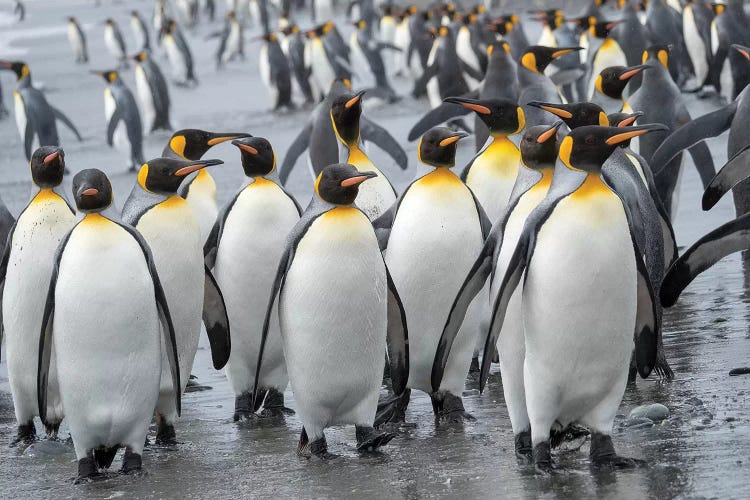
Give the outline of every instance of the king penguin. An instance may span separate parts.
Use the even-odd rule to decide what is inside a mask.
[[[292,101],[292,86],[290,66],[286,56],[282,50],[276,33],[266,33],[260,38],[264,41],[259,54],[259,72],[269,94],[274,111],[284,107],[288,109],[294,109],[294,105]]]
[[[38,351],[38,336],[46,296],[42,291],[48,289],[53,269],[55,252],[60,242],[75,223],[75,213],[60,190],[65,168],[64,151],[56,146],[45,146],[35,151],[30,162],[31,175],[34,188],[30,201],[20,214],[17,222],[13,225],[7,238],[0,268],[0,290],[2,302],[2,318],[1,327],[4,331],[9,380],[17,424],[17,434],[13,443],[33,441],[35,435],[34,417],[39,415],[36,399],[36,355]],[[64,414],[59,392],[55,359],[53,354],[50,362],[49,395],[46,423],[47,434],[54,438]]]
[[[358,450],[372,450],[389,442],[395,434],[374,430],[374,425],[384,366],[383,357],[387,349],[394,391],[400,395],[405,389],[409,368],[409,351],[406,316],[397,290],[378,247],[378,241],[370,221],[354,204],[360,184],[375,176],[373,172],[361,172],[351,165],[337,164],[324,168],[315,183],[315,197],[289,235],[271,290],[262,332],[261,350],[256,373],[261,371],[274,305],[278,296],[278,313],[289,376],[303,428],[298,453],[309,452],[316,457],[329,458],[324,429],[332,425],[355,424]],[[259,400],[260,389],[257,376],[253,399]]]
[[[199,169],[197,173],[186,178],[180,186],[179,194],[184,198],[193,209],[200,226],[201,236],[201,244],[204,245],[218,214],[217,192],[216,184],[212,176],[204,169]],[[212,147],[220,143],[251,136],[245,133],[214,133],[196,129],[183,129],[174,133],[162,153],[163,157],[195,161],[200,160],[205,153]]]
[[[362,97],[364,90],[356,94],[346,94],[340,95],[333,99],[330,112],[330,117],[334,132],[339,142],[340,153],[339,158],[342,162],[352,165],[360,171],[374,172],[377,176],[360,187],[356,204],[371,220],[375,220],[390,207],[396,200],[397,193],[388,179],[373,163],[362,149],[360,138],[360,120],[362,109]]]
[[[386,261],[402,299],[410,332],[410,351],[408,388],[401,397],[394,400],[387,421],[403,422],[412,389],[418,389],[430,395],[436,418],[442,421],[474,420],[472,416],[465,412],[461,396],[476,342],[481,304],[476,302],[459,334],[442,385],[433,389],[431,382],[431,372],[437,346],[451,303],[480,251],[491,224],[473,193],[450,169],[454,166],[458,140],[467,135],[444,127],[436,127],[427,132],[420,141],[417,152],[420,162],[416,178],[401,195],[396,203],[374,223]]]
[[[166,361],[162,362],[162,379],[156,411],[157,429],[156,441],[160,444],[176,444],[174,423],[178,413],[172,395],[174,389],[182,393],[188,381],[200,336],[201,312],[211,346],[214,367],[219,370],[225,365],[230,354],[229,322],[222,295],[210,271],[204,263],[200,227],[192,209],[184,199],[177,194],[180,185],[187,175],[202,168],[223,163],[221,160],[180,160],[169,158],[157,158],[144,164],[139,171],[137,181],[123,207],[122,217],[125,222],[136,228],[150,246],[156,267],[162,279],[165,294],[171,309],[181,373],[180,386],[175,388],[167,370]]]
[[[144,116],[143,119],[149,133],[159,129],[172,130],[169,113],[171,103],[167,84],[162,72],[150,53],[145,50],[131,57],[135,62],[135,73],[136,89]]]
[[[615,66],[607,67],[600,72],[594,82],[594,88],[589,101],[600,106],[608,114],[621,112],[628,113],[632,113],[632,109],[623,95],[624,89],[632,79],[641,74],[643,70],[647,70],[652,66],[644,65],[638,65],[633,67]]]
[[[94,74],[103,77],[108,84],[104,93],[104,98],[106,125],[106,137],[108,145],[122,151],[128,151],[128,169],[131,173],[136,171],[137,166],[144,163],[143,146],[143,129],[140,114],[134,97],[121,78],[116,70],[108,71],[93,71]]]
[[[131,12],[131,29],[136,40],[136,43],[139,51],[150,51],[151,49],[149,33],[144,20],[136,9]]]
[[[36,138],[39,146],[59,146],[60,142],[55,121],[60,120],[74,133],[78,140],[82,141],[80,134],[69,118],[58,109],[50,105],[43,93],[33,86],[29,67],[22,61],[0,61],[0,69],[12,70],[17,76],[16,88],[13,94],[14,98],[15,118],[18,131],[24,143],[24,150],[27,161],[31,159],[32,149]]]
[[[522,231],[524,223],[529,214],[545,197],[549,189],[557,156],[557,132],[563,121],[558,121],[552,126],[540,125],[527,129],[520,142],[522,164],[519,170],[511,198],[500,219],[495,223],[484,244],[482,251],[467,276],[450,309],[436,353],[432,373],[432,388],[440,386],[450,351],[472,301],[487,280],[491,279],[491,297],[496,296],[510,256]],[[524,342],[522,318],[521,293],[516,291],[508,306],[505,323],[497,345],[499,355],[504,395],[514,434],[516,455],[530,455],[529,422],[526,410],[523,379]]]
[[[299,220],[302,211],[294,198],[281,187],[276,169],[276,156],[270,143],[265,138],[249,137],[231,141],[239,150],[246,179],[235,195],[220,211],[204,249],[206,264],[213,272],[224,297],[232,331],[232,348],[226,370],[227,376],[235,396],[234,421],[247,418],[260,408],[252,406],[252,393],[261,339],[257,327],[263,323],[268,303],[267,295],[256,291],[272,289],[276,267],[284,251],[286,236]],[[288,379],[276,307],[274,307],[265,349],[263,370],[258,385],[265,394],[256,400],[259,405],[263,403],[263,416],[278,416],[292,411],[285,408],[283,395]]]
[[[195,76],[193,58],[191,51],[177,23],[174,19],[167,19],[160,31],[160,37],[163,41],[176,85],[184,87],[189,87],[197,86],[198,82]]]
[[[78,23],[75,17],[68,17],[68,26],[67,33],[69,42],[73,51],[76,63],[84,63],[88,62],[88,54],[85,34]]]
[[[625,388],[635,332],[638,372],[647,377],[655,363],[659,323],[653,290],[632,230],[627,195],[616,191],[608,184],[603,164],[620,142],[664,126],[651,125],[625,128],[586,126],[575,129],[562,141],[552,183],[546,196],[527,218],[500,283],[485,347],[495,345],[502,331],[509,303],[522,279],[521,295],[525,345],[523,379],[534,465],[541,474],[553,472],[549,434],[554,426],[579,422],[591,430],[590,460],[594,466],[633,467],[638,462],[616,455],[611,438],[612,426]],[[482,390],[489,371],[490,359],[484,357],[480,382]],[[571,369],[570,358],[579,360]],[[528,430],[523,430],[524,438],[528,443]],[[593,265],[599,271],[590,273]]]
[[[117,24],[114,19],[108,18],[105,22],[105,27],[104,36],[105,44],[110,53],[117,61],[120,68],[128,68],[127,57],[127,50],[124,40]]]
[[[55,352],[60,393],[78,462],[78,483],[99,476],[99,469],[109,468],[119,448],[125,447],[121,472],[126,473],[139,471],[142,466],[142,452],[158,395],[162,367],[175,385],[180,379],[179,359],[169,307],[149,246],[135,229],[119,220],[112,208],[113,194],[110,182],[104,173],[94,168],[77,173],[73,181],[73,192],[78,210],[86,215],[64,237],[50,263],[53,268],[42,316],[38,349],[38,400],[42,421],[50,417],[46,410],[51,394],[51,358]],[[169,393],[178,414],[181,407],[180,391]],[[162,362],[162,346],[166,357]]]

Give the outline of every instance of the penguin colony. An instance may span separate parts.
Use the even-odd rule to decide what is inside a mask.
[[[100,477],[123,447],[122,473],[140,472],[149,425],[156,420],[156,444],[176,446],[182,394],[188,382],[202,326],[208,335],[214,368],[224,369],[235,396],[234,421],[289,415],[283,393],[290,383],[302,422],[298,454],[330,460],[324,429],[333,425],[354,424],[358,450],[372,452],[396,437],[414,389],[429,394],[438,423],[473,421],[460,396],[468,373],[477,373],[483,390],[493,362],[498,361],[518,459],[546,475],[556,470],[552,449],[573,434],[589,434],[591,466],[622,468],[642,463],[616,454],[610,433],[626,384],[647,376],[673,377],[662,342],[662,308],[672,306],[692,279],[728,254],[750,248],[750,141],[747,137],[750,31],[740,0],[717,3],[618,0],[581,2],[579,11],[505,12],[493,5],[431,4],[427,7],[354,1],[349,42],[332,20],[334,4],[317,0],[310,5],[317,26],[302,31],[291,16],[291,2],[281,2],[275,30],[268,2],[230,2],[215,57],[217,70],[245,57],[245,33],[251,20],[261,28],[260,72],[274,109],[295,108],[296,95],[309,107],[308,120],[280,163],[270,140],[242,132],[175,131],[158,159],[144,159],[142,134],[171,127],[169,85],[199,86],[185,30],[215,15],[215,2],[156,1],[151,23],[134,10],[129,21],[138,46],[128,48],[115,18],[105,20],[103,39],[116,67],[93,72],[105,81],[106,143],[124,151],[127,169],[136,175],[131,195],[120,205],[104,172],[85,168],[72,177],[72,203],[60,187],[68,170],[56,124],[62,122],[81,140],[73,123],[34,86],[27,63],[1,60],[0,67],[15,73],[14,112],[35,189],[17,220],[0,206],[0,231],[6,242],[0,268],[2,335],[17,423],[16,444],[34,441],[38,416],[49,439],[56,439],[61,420],[67,420],[78,459],[78,482]],[[369,142],[381,147],[404,170],[409,162],[397,138],[362,114],[364,98],[391,104],[400,99],[389,82],[395,77],[412,80],[414,97],[428,97],[432,110],[417,120],[407,139],[418,140],[414,180],[400,193],[366,153]],[[678,257],[672,222],[685,149],[693,157],[706,190],[702,202],[706,211],[732,189],[738,218],[712,231]],[[203,157],[223,141],[236,146],[246,179],[224,207],[216,205],[216,185],[207,168],[224,162]],[[305,208],[283,187],[298,158],[306,152],[315,194]],[[680,94],[682,90],[722,93],[729,104],[707,116],[691,117]],[[729,161],[717,174],[704,140],[729,129]],[[76,63],[88,63],[86,29],[70,16],[67,33]],[[454,172],[458,142],[474,133],[477,155]],[[524,22],[542,23],[539,42],[527,40]],[[119,75],[135,65],[136,97]],[[160,49],[172,72],[164,76]],[[92,279],[91,268],[110,281]],[[475,116],[473,128],[462,117]]]

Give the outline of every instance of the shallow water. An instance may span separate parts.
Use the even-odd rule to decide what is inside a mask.
[[[352,427],[328,430],[329,448],[343,457],[331,463],[300,459],[295,454],[301,423],[293,416],[277,427],[264,423],[238,425],[232,422],[233,398],[224,375],[211,369],[210,354],[205,346],[199,350],[193,373],[214,390],[186,394],[177,431],[181,445],[175,450],[149,448],[144,455],[145,477],[112,476],[106,481],[74,487],[75,457],[71,445],[40,442],[26,450],[7,447],[16,430],[5,365],[0,363],[0,498],[217,497],[330,497],[399,498],[505,496],[539,498],[657,497],[746,498],[750,448],[750,376],[728,377],[730,368],[750,365],[746,284],[738,256],[732,256],[701,276],[685,291],[678,305],[665,314],[665,344],[676,378],[671,383],[644,379],[627,389],[613,435],[618,452],[646,460],[649,466],[629,471],[592,473],[587,462],[588,446],[557,455],[565,474],[542,480],[514,459],[512,435],[498,375],[493,375],[483,396],[469,383],[464,403],[477,420],[460,428],[435,426],[428,397],[416,393],[406,418],[417,426],[405,430],[377,455],[358,455]],[[3,28],[0,34],[0,58],[6,46],[16,54],[25,52],[36,82],[44,85],[50,101],[68,114],[79,127],[85,141],[79,144],[66,130],[61,131],[70,170],[97,167],[111,175],[120,205],[130,191],[135,176],[125,173],[123,156],[105,145],[102,97],[104,82],[88,73],[88,69],[106,69],[112,62],[102,43],[103,28],[97,24],[111,14],[120,22],[126,41],[132,42],[126,11],[132,7],[150,13],[152,1],[137,1],[92,8],[90,1],[28,1],[28,22]],[[212,56],[217,41],[202,42],[209,28],[202,24],[191,37],[200,85],[195,91],[171,87],[174,126],[248,132],[270,138],[280,160],[306,118],[306,110],[274,116],[257,74],[257,45],[247,44],[248,62],[231,64],[218,74],[213,70]],[[688,160],[675,227],[680,246],[689,245],[707,231],[734,217],[729,195],[708,214],[700,211],[700,182]],[[27,166],[12,117],[0,123],[0,194],[15,215],[25,206],[30,188]],[[398,105],[369,109],[366,113],[401,139],[428,104],[405,97]],[[223,203],[243,180],[235,147],[219,145],[208,156],[224,158],[228,164],[211,168]],[[75,13],[89,28],[90,65],[74,65],[62,25],[66,16]],[[633,406],[657,401],[670,408],[670,417],[659,425],[637,429],[621,426]],[[290,179],[291,190],[304,205],[312,190],[303,159]],[[398,171],[381,151],[375,149],[372,160],[402,189],[413,173]],[[157,156],[169,135],[161,132],[145,139],[146,157]],[[691,112],[696,116],[716,108],[718,103],[689,96]],[[725,135],[709,142],[718,168],[725,159]],[[14,81],[9,73],[1,72],[6,107]],[[469,140],[460,150],[459,166],[471,156]],[[412,168],[416,158],[414,143],[405,144]],[[409,83],[396,82],[399,91],[408,95]],[[294,407],[293,396],[287,391],[288,405]],[[134,88],[131,71],[124,78]]]

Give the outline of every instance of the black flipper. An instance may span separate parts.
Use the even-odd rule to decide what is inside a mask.
[[[75,135],[79,141],[83,140],[80,134],[70,119],[65,115],[58,109],[50,105],[50,107],[56,119],[64,123]]]
[[[390,376],[392,383],[392,388],[395,395],[401,395],[407,387],[409,372],[409,348],[407,324],[405,310],[386,264],[386,272],[388,292],[387,322],[387,341],[388,357],[390,364]]]
[[[750,246],[750,213],[741,216],[717,228],[701,238],[679,257],[667,272],[662,284],[660,292],[661,303],[665,307],[671,307],[677,300],[682,292],[697,276],[723,258],[735,252],[747,250]]]
[[[13,237],[16,226],[15,222],[9,232],[6,241],[2,258],[0,261],[0,353],[1,355],[2,340],[4,331],[2,309],[2,302],[6,277]],[[0,355],[0,360],[2,359]]]
[[[208,337],[211,349],[213,365],[216,370],[220,370],[225,366],[229,359],[231,349],[230,328],[228,316],[223,296],[216,281],[208,267],[204,266],[205,271],[204,290],[204,299],[202,317]]]
[[[727,106],[689,121],[679,128],[666,138],[652,156],[650,162],[655,176],[660,175],[662,169],[684,150],[693,146],[707,138],[718,136],[731,126],[738,104],[734,102]]]
[[[708,187],[709,184],[716,174],[715,168],[713,162],[713,158],[709,149],[705,142],[700,142],[688,150],[701,179],[704,189]]]
[[[291,172],[295,165],[299,156],[307,150],[309,146],[310,136],[312,129],[312,123],[309,121],[303,129],[288,148],[287,153],[283,161],[279,171],[279,175],[281,184],[285,185]]]
[[[380,148],[395,160],[397,164],[402,170],[406,170],[408,166],[408,159],[406,153],[398,142],[386,129],[362,116],[360,119],[360,130],[362,139],[367,142],[372,142]]]
[[[660,329],[660,315],[658,315],[656,298],[642,256],[642,252],[639,248],[631,230],[631,237],[637,269],[637,307],[635,331],[635,351],[636,365],[641,378],[647,378],[655,366],[657,361],[658,340]]]
[[[750,164],[750,156],[748,153],[750,146],[744,148],[731,157],[708,184],[702,198],[702,206],[703,210],[709,210],[730,190],[740,182],[750,177],[750,169],[747,168]]]
[[[115,108],[115,109],[108,123],[107,130],[107,142],[110,147],[114,146],[113,145],[113,137],[116,129],[119,122],[123,117],[122,113],[119,108]]]
[[[31,121],[27,119],[24,136],[24,149],[27,161],[31,159],[32,150],[31,151],[35,134]]]
[[[420,137],[431,128],[447,121],[451,119],[471,113],[471,110],[459,104],[448,102],[444,102],[434,108],[424,115],[410,130],[408,136],[408,141],[414,141]],[[478,98],[478,92],[475,92],[476,98]],[[473,94],[471,97],[474,98]]]

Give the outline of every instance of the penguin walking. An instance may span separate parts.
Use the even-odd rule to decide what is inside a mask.
[[[391,75],[394,76],[408,77],[409,73],[409,63],[408,58],[410,54],[411,40],[411,34],[409,29],[410,19],[412,12],[408,7],[396,16],[396,26],[393,35],[392,43],[396,47],[401,50],[393,52],[392,67],[390,62],[387,66],[392,69]]]
[[[149,133],[159,129],[172,130],[169,113],[171,104],[166,80],[150,52],[144,50],[131,57],[135,62],[135,73],[136,89],[146,128]]]
[[[263,41],[259,56],[259,72],[264,83],[267,89],[273,105],[273,110],[278,110],[283,107],[290,109],[294,109],[294,105],[292,101],[292,85],[290,68],[289,63],[284,53],[281,48],[276,34],[272,33],[266,33],[261,37]]]
[[[128,171],[135,172],[138,166],[144,164],[143,145],[143,129],[140,114],[134,97],[121,78],[116,70],[108,71],[93,71],[94,74],[103,77],[108,84],[104,93],[105,117],[107,124],[106,136],[108,145],[122,151],[128,151]]]
[[[558,161],[547,196],[528,216],[500,283],[485,347],[495,345],[502,331],[509,303],[522,279],[521,296],[525,352],[524,356],[523,383],[530,428],[522,430],[516,440],[531,441],[533,463],[540,473],[550,473],[553,469],[549,434],[554,426],[580,422],[591,430],[590,460],[594,466],[633,467],[639,462],[616,455],[611,439],[612,425],[625,388],[635,332],[636,360],[640,376],[647,377],[655,363],[659,323],[653,290],[632,228],[633,224],[627,209],[629,192],[615,191],[609,184],[603,164],[619,143],[650,131],[665,129],[660,125],[621,128],[586,126],[574,129],[561,143]],[[489,370],[490,359],[484,357],[480,382],[482,390]],[[569,361],[572,356],[579,360],[572,370]],[[585,272],[596,265],[597,273]]]
[[[352,165],[362,172],[374,172],[377,176],[359,188],[356,204],[369,219],[374,221],[387,210],[391,207],[396,200],[397,195],[394,188],[388,179],[373,163],[362,149],[360,142],[360,120],[362,109],[361,98],[365,91],[361,91],[356,94],[343,94],[334,98],[331,105],[330,116],[333,128],[340,145],[340,158],[344,163]]]
[[[144,20],[137,10],[133,10],[131,13],[131,29],[136,40],[136,45],[139,49],[140,52],[151,50],[149,33]]]
[[[328,165],[339,162],[339,142],[333,129],[331,118],[331,110],[333,102],[338,96],[351,93],[351,82],[345,78],[339,78],[332,82],[328,93],[324,100],[317,105],[310,115],[308,122],[290,146],[284,159],[279,173],[282,184],[286,183],[300,155],[308,151],[308,164],[313,180]],[[403,171],[409,166],[406,154],[396,139],[384,128],[370,120],[365,116],[360,116],[359,125],[361,140],[366,143],[372,142],[389,155]]]
[[[302,211],[294,198],[280,186],[276,169],[276,156],[270,143],[265,138],[249,137],[231,142],[239,149],[246,180],[236,194],[221,210],[204,249],[206,264],[212,270],[225,300],[232,333],[232,348],[226,368],[227,376],[235,396],[234,421],[248,418],[260,408],[253,406],[252,394],[261,340],[257,327],[263,324],[268,304],[267,294],[254,291],[272,289],[277,265],[284,251],[286,237],[299,220]],[[263,416],[279,416],[293,412],[285,407],[283,394],[288,382],[288,377],[278,319],[278,308],[273,308],[264,353],[264,362],[258,385],[262,393],[255,402],[263,405]]]
[[[2,327],[6,341],[6,351],[9,380],[17,424],[17,434],[12,444],[33,442],[35,436],[34,416],[39,415],[36,393],[36,355],[39,346],[38,337],[46,296],[43,290],[48,289],[53,269],[55,252],[60,242],[75,223],[75,214],[60,190],[65,167],[63,150],[55,146],[44,146],[35,151],[30,162],[30,166],[34,191],[30,200],[11,229],[6,241],[3,258],[0,264],[0,290],[2,301]],[[50,362],[49,395],[45,424],[47,435],[54,439],[64,415],[58,387],[55,358],[52,354]]]
[[[491,298],[495,297],[513,251],[529,214],[545,197],[550,187],[557,155],[556,134],[563,121],[558,121],[553,126],[539,125],[526,130],[520,143],[522,161],[509,203],[499,219],[495,222],[480,254],[467,276],[450,309],[436,353],[431,375],[433,388],[439,387],[442,380],[448,356],[471,303],[489,278],[491,282]],[[518,457],[531,455],[531,443],[527,436],[529,424],[524,391],[523,366],[525,351],[522,318],[521,292],[517,290],[509,302],[502,331],[498,339],[497,348],[499,354],[504,396],[515,438],[515,450]]]
[[[179,86],[196,86],[198,83],[194,73],[192,53],[177,23],[174,19],[167,19],[161,28],[160,35],[166,49],[167,57],[172,68],[175,83]]]
[[[380,409],[385,421],[402,422],[412,389],[418,389],[430,395],[435,415],[440,421],[473,420],[472,416],[465,412],[461,396],[475,347],[480,301],[475,301],[454,344],[454,349],[441,385],[433,389],[431,374],[439,339],[452,302],[480,252],[491,224],[473,193],[450,169],[454,166],[457,141],[467,134],[457,133],[446,127],[436,127],[427,132],[418,145],[418,156],[421,162],[416,178],[388,211],[373,223],[388,267],[402,299],[410,334],[410,350],[408,388],[403,395]],[[437,267],[443,271],[436,274]]]
[[[75,17],[72,16],[68,18],[68,27],[67,31],[68,39],[72,49],[76,63],[88,63],[88,54],[85,34],[78,23]]]
[[[110,53],[118,62],[118,68],[128,68],[127,57],[127,49],[123,37],[115,20],[109,17],[105,22],[104,38],[106,47]]]
[[[216,68],[219,69],[225,64],[237,58],[244,60],[244,37],[243,28],[234,11],[229,11],[226,15],[224,28],[216,34],[220,39],[219,47],[216,54]]]
[[[135,227],[151,248],[155,265],[161,277],[167,302],[171,305],[171,315],[174,326],[176,349],[178,353],[180,380],[177,388],[168,373],[166,360],[162,360],[162,375],[156,411],[157,431],[156,440],[158,444],[176,444],[174,424],[180,409],[174,405],[173,393],[175,389],[181,394],[187,384],[197,347],[201,329],[201,312],[211,346],[214,367],[219,370],[225,365],[230,354],[230,338],[228,318],[222,295],[214,278],[204,263],[200,227],[191,207],[177,192],[180,185],[187,175],[205,167],[224,163],[220,160],[180,160],[168,158],[158,158],[143,164],[138,174],[137,181],[123,207],[122,215],[123,221]]]
[[[374,425],[384,366],[383,356],[387,349],[394,390],[400,396],[406,385],[409,367],[409,353],[406,317],[397,289],[379,250],[378,241],[370,221],[354,204],[360,184],[375,176],[373,172],[361,172],[351,165],[335,164],[324,168],[315,183],[315,196],[288,237],[272,287],[263,325],[261,347],[256,373],[260,373],[265,362],[265,346],[269,341],[269,329],[277,299],[279,320],[289,375],[300,419],[303,425],[298,452],[326,459],[333,456],[328,452],[324,429],[332,425],[355,424],[357,447],[361,451],[374,450],[390,441],[395,434],[374,430]],[[257,376],[253,393],[255,402],[262,396]]]
[[[305,66],[310,70],[310,80],[315,100],[319,101],[323,99],[331,82],[337,78],[351,77],[348,71],[343,68],[341,64],[341,54],[337,54],[330,46],[324,43],[323,37],[330,33],[329,24],[325,24],[306,32],[307,42],[305,46],[304,58]]]
[[[72,183],[77,209],[86,215],[64,237],[51,263],[53,268],[41,320],[41,337],[38,347],[38,402],[43,422],[52,416],[45,411],[52,394],[52,356],[54,352],[61,397],[78,461],[77,484],[100,475],[99,470],[109,468],[119,448],[125,447],[121,472],[126,473],[136,472],[142,469],[142,451],[159,391],[160,364],[176,384],[180,377],[179,360],[169,306],[149,247],[139,233],[119,219],[112,211],[113,195],[111,185],[105,174],[93,168],[77,173]],[[170,395],[179,414],[180,408],[180,391],[172,391]],[[162,345],[166,359],[162,362]]]
[[[594,89],[590,99],[591,102],[600,106],[607,114],[623,112],[624,113],[633,113],[632,108],[623,95],[626,86],[636,77],[640,75],[643,71],[647,70],[652,66],[646,65],[638,65],[633,67],[615,66],[607,67],[600,72],[594,82]]]
[[[696,90],[700,90],[708,82],[711,58],[711,31],[712,15],[711,8],[700,0],[689,0],[682,9],[682,29],[688,55],[690,59],[695,77]]]
[[[423,72],[419,79],[415,82],[413,94],[417,96],[422,94],[425,88],[431,108],[437,108],[444,98],[463,95],[470,91],[463,75],[462,66],[456,51],[455,40],[448,26],[442,26],[435,31],[435,39]],[[482,76],[476,75],[480,80]]]
[[[305,43],[297,25],[292,24],[282,29],[281,31],[283,38],[280,43],[282,50],[286,56],[297,85],[305,100],[305,104],[311,104],[315,102],[313,96],[310,80],[310,72],[305,65]]]
[[[29,67],[23,61],[0,61],[0,69],[12,70],[17,76],[16,88],[13,94],[14,98],[15,118],[18,131],[24,143],[24,150],[27,160],[31,160],[32,148],[36,141],[40,146],[59,146],[60,142],[55,121],[60,120],[74,133],[78,140],[82,141],[80,134],[69,118],[58,109],[50,105],[43,93],[33,86]]]
[[[396,43],[396,33],[401,21],[397,13],[397,9],[394,5],[386,4],[381,5],[382,14],[378,23],[378,39],[385,44],[390,46],[397,47]],[[386,71],[388,76],[393,76],[398,70],[400,51],[404,49],[399,47],[400,50],[395,50],[388,54],[384,60]]]
[[[180,185],[179,195],[184,198],[192,208],[200,226],[201,238],[201,246],[205,243],[218,215],[217,191],[216,184],[212,176],[204,169],[198,169],[195,174],[188,175]],[[214,133],[196,129],[183,129],[174,133],[161,153],[163,157],[195,161],[200,160],[205,153],[212,147],[220,143],[251,136],[245,133]]]

